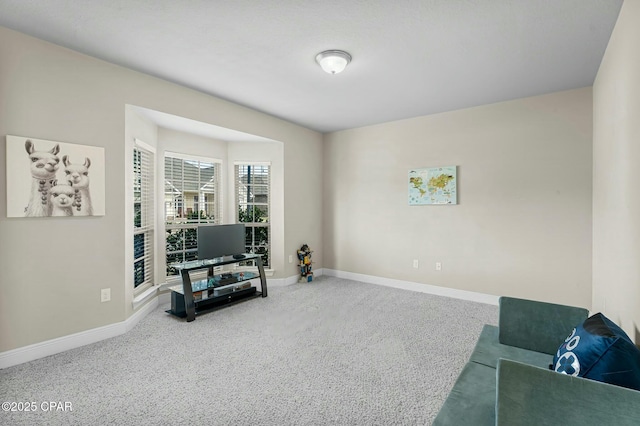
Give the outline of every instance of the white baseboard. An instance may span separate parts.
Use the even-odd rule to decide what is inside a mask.
[[[141,308],[126,320],[118,323],[108,325],[35,344],[0,353],[0,369],[13,366],[80,347],[123,334],[134,328],[141,320],[158,306],[158,298],[155,298]]]
[[[298,279],[298,276],[292,276],[292,277],[272,279],[268,279],[267,283],[268,287],[283,287],[291,285],[296,283]]]
[[[498,305],[499,301],[499,296],[490,295],[486,294],[425,284],[373,276],[355,273],[329,269],[324,269],[324,275],[379,285],[414,291],[447,297],[465,300],[494,305]]]
[[[292,285],[298,283],[301,275],[296,275],[285,278],[275,279],[268,279],[268,287],[282,287]],[[323,269],[318,269],[313,271],[314,277],[318,277],[323,275]]]

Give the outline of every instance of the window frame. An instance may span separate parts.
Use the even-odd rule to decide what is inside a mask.
[[[168,283],[176,279],[177,273],[170,273],[170,265],[175,262],[169,262],[169,256],[181,253],[183,262],[188,252],[196,253],[195,258],[197,258],[197,226],[204,224],[217,224],[222,223],[223,206],[222,197],[222,176],[223,160],[215,158],[174,152],[165,150],[163,157],[164,170],[163,177],[163,214],[165,257],[165,278]],[[181,161],[182,176],[179,182],[182,188],[176,188],[174,170],[167,171],[167,163],[168,159]],[[182,238],[182,249],[169,251],[168,237],[170,233],[178,230],[184,230],[182,237],[178,236],[178,239]],[[212,164],[214,169],[212,178],[203,184],[200,163]],[[198,163],[194,166],[198,169],[198,180],[185,179],[185,164]],[[202,218],[200,214],[204,205],[206,214],[209,210],[206,205],[212,205],[212,211],[213,219]],[[185,191],[185,183],[197,183],[198,193],[194,195],[194,191]],[[186,231],[196,229],[196,233],[189,238],[193,247],[187,246]],[[172,187],[176,190],[174,197],[181,197],[181,201],[175,199],[170,201],[171,193],[167,191],[167,187]],[[167,218],[170,216],[168,206],[174,204],[173,208],[174,218],[171,224]],[[213,179],[213,190],[205,192],[201,190],[211,183]],[[196,218],[189,218],[185,215],[193,214],[193,208],[197,208]],[[207,201],[207,194],[213,194],[214,201]],[[192,206],[189,213],[188,206]],[[182,219],[175,219],[176,215]],[[196,201],[193,196],[199,197]],[[199,200],[201,194],[203,199]]]
[[[156,148],[134,137],[133,154],[133,236],[132,240],[133,250],[133,260],[132,267],[134,297],[137,296],[155,286],[157,257],[155,252],[157,233],[157,217],[155,213],[156,195]],[[150,157],[145,162],[147,166],[143,166],[141,158],[139,177],[140,199],[140,227],[136,226],[137,215],[136,210],[136,193],[138,174],[136,167],[136,151]],[[136,264],[142,260],[146,263],[143,268],[144,280],[136,286]],[[143,255],[136,257],[136,240],[139,235],[145,235],[144,242]],[[147,195],[143,195],[143,188],[146,188]]]
[[[256,248],[262,247],[266,247],[266,252],[263,257],[263,265],[265,269],[271,268],[272,259],[271,242],[271,193],[272,169],[271,162],[237,161],[234,164],[234,183],[235,205],[235,217],[236,223],[243,223],[246,227],[252,229],[245,233],[247,239],[250,235],[252,240],[250,245],[245,239],[245,245],[247,252],[253,253]],[[251,167],[253,166],[267,168],[266,184],[262,183],[255,184],[241,182],[240,167]],[[241,185],[248,186],[253,185],[257,187],[266,188],[266,202],[252,201],[247,200],[243,202],[241,200]],[[266,222],[246,222],[242,221],[240,215],[243,204],[245,207],[245,212],[249,205],[254,208],[265,207],[267,212]],[[267,244],[263,245],[255,244],[256,228],[267,228]],[[248,194],[243,196],[247,197]]]

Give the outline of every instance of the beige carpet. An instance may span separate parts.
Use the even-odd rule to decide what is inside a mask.
[[[125,335],[0,371],[0,393],[2,401],[35,402],[39,409],[34,412],[0,412],[0,425],[168,425],[427,425],[431,423],[468,358],[484,323],[497,323],[498,307],[329,277],[321,277],[310,283],[269,289],[269,297],[256,299],[197,317],[191,324],[166,314],[162,305]],[[70,402],[74,411],[45,412],[40,408],[45,401]]]

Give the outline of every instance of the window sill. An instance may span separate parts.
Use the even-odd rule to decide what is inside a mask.
[[[155,285],[141,293],[135,296],[132,303],[134,311],[141,306],[145,304],[151,299],[157,295],[162,285]]]

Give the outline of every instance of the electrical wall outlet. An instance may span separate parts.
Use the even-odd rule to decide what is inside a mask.
[[[418,259],[414,259],[413,262],[413,268],[419,268],[419,261]]]
[[[101,289],[101,302],[107,302],[111,300],[111,295],[110,288],[105,288],[107,289]]]
[[[290,264],[293,263],[293,255],[289,255],[289,260],[288,260]]]
[[[442,266],[441,262],[436,262],[435,267],[435,268],[437,271],[441,271],[442,270]]]

